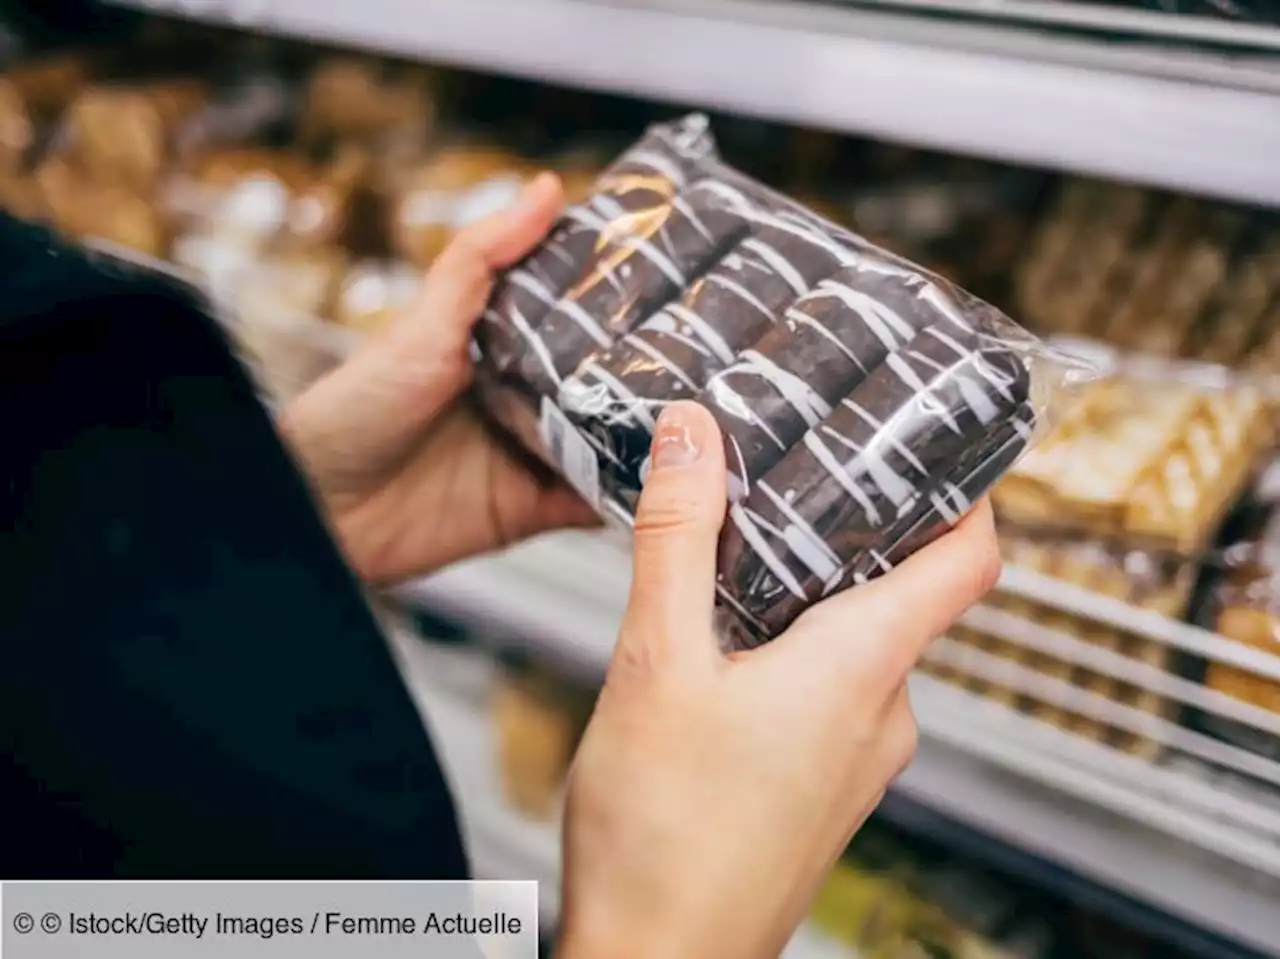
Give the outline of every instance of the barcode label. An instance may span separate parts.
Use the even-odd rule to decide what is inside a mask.
[[[557,464],[564,477],[593,509],[600,511],[599,463],[595,452],[587,441],[569,421],[562,411],[550,397],[543,397],[540,430],[543,442],[553,462]]]

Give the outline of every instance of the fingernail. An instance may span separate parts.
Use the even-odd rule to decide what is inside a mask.
[[[695,441],[687,407],[681,404],[672,404],[664,409],[657,422],[651,450],[651,463],[654,470],[687,467],[698,460],[700,452]]]

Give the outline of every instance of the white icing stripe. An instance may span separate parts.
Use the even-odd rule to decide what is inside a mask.
[[[907,342],[915,335],[915,330],[896,313],[874,298],[841,283],[828,279],[818,285],[818,291],[835,297],[858,313],[877,338],[892,352]]]
[[[855,459],[846,465],[845,471],[852,479],[865,473],[869,476],[879,492],[900,509],[918,495],[916,487],[892,468],[876,448],[877,444],[888,441],[885,433],[877,434],[866,447],[861,448],[828,426],[822,428],[823,432],[855,454]]]
[[[711,398],[725,413],[751,425],[765,435],[781,450],[785,451],[789,448],[746,403],[739,393],[723,380],[724,370],[711,379],[705,391]]]
[[[727,201],[732,211],[741,215],[753,211],[754,206],[743,193],[718,180],[710,179],[705,179],[694,184],[690,191],[707,191]]]
[[[785,315],[787,319],[796,324],[808,327],[832,343],[835,347],[864,372],[868,372],[861,360],[824,325],[818,322],[813,318],[794,309],[789,309]]]
[[[897,452],[904,457],[908,463],[927,479],[931,475],[923,463],[901,440],[896,431],[889,429],[861,406],[846,398],[840,402],[861,418],[876,431],[876,435],[884,435]]]
[[[721,363],[730,364],[734,359],[734,352],[716,330],[693,311],[679,303],[670,303],[665,310],[678,320],[686,324],[708,347]]]
[[[793,552],[815,576],[824,581],[838,574],[840,567],[839,558],[804,519],[768,484],[762,481],[756,485],[769,499],[778,510],[791,524],[784,531],[784,539]],[[793,531],[801,535],[794,537]]]
[[[753,252],[771,267],[792,289],[798,295],[803,295],[808,292],[809,287],[802,274],[778,252],[758,239],[753,238],[743,242],[742,247]]]
[[[677,195],[671,199],[671,205],[678,211],[686,216],[697,231],[703,235],[709,243],[714,244],[715,240],[714,236],[697,215],[690,204],[683,198]]]
[[[580,208],[571,208],[565,215],[597,230],[604,237],[609,237],[618,243],[629,247],[642,255],[660,270],[679,287],[685,286],[685,280],[682,273],[673,262],[645,238],[631,234],[617,234],[616,225],[588,210]],[[595,203],[599,203],[601,198],[596,199]]]
[[[949,525],[954,525],[959,522],[960,516],[951,507],[946,501],[935,492],[930,495],[930,500],[934,508]]]
[[[562,383],[562,379],[557,370],[552,355],[539,335],[530,325],[519,310],[513,307],[511,311],[511,323],[523,337],[548,373],[552,381],[557,387]]]
[[[934,284],[928,283],[916,296],[932,306],[948,320],[967,332],[972,333],[978,332],[963,316],[947,296]]]
[[[892,565],[888,559],[875,549],[868,549],[866,552],[877,564],[883,572],[890,572],[894,569]]]
[[[963,431],[942,403],[931,393],[930,389],[898,354],[892,353],[887,358],[888,366],[899,378],[917,394],[917,400],[920,408],[936,415],[944,421],[952,431],[958,435],[963,435]]]
[[[869,522],[874,526],[878,526],[882,521],[881,514],[867,495],[847,474],[843,466],[832,452],[824,445],[815,432],[811,431],[805,434],[804,443],[811,453],[836,481],[862,508]]]
[[[613,341],[610,335],[577,301],[569,298],[562,298],[557,305],[557,311],[566,316],[587,333],[596,344],[604,348],[610,347]]]
[[[926,331],[940,341],[951,347],[960,356],[973,356],[975,360],[975,367],[983,378],[988,380],[1006,399],[1012,401],[1014,398],[1010,388],[1013,381],[989,364],[979,351],[967,350],[959,343],[936,327],[931,327]]]
[[[615,393],[626,405],[626,412],[652,431],[655,425],[654,419],[647,407],[647,402],[633,392],[623,383],[603,368],[594,360],[588,360],[579,368],[582,374],[589,373]]]
[[[699,390],[699,386],[667,356],[653,346],[641,339],[629,334],[625,339],[634,347],[647,355],[661,366],[669,371],[687,387],[695,392]]]
[[[705,357],[711,357],[711,352],[704,344],[680,331],[677,321],[664,310],[647,320],[636,332],[653,332],[674,340],[684,345]],[[628,334],[628,339],[636,334]]]
[[[725,372],[726,376],[733,373],[756,376],[766,381],[800,414],[809,428],[815,427],[832,412],[830,405],[800,377],[782,368],[756,350],[747,350],[742,353],[739,362]]]
[[[962,514],[969,511],[973,505],[971,501],[960,487],[948,481],[945,485],[947,491],[956,505],[958,509]]]
[[[1015,416],[1012,421],[1014,428],[1023,439],[1028,441],[1032,438],[1033,432],[1033,425]]]
[[[737,212],[749,221],[764,226],[772,227],[796,237],[830,254],[839,266],[851,266],[857,264],[860,259],[857,254],[837,243],[825,233],[820,233],[807,223],[803,225],[783,219],[756,208],[750,208]]]
[[[655,151],[641,150],[633,150],[624,155],[623,162],[648,167],[660,173],[678,186],[683,186],[686,180],[684,171],[675,163],[667,157]]]
[[[801,585],[792,574],[783,561],[770,546],[755,525],[754,518],[741,504],[736,504],[729,509],[729,516],[740,531],[744,539],[752,548],[775,576],[795,597],[805,599],[806,595]]]
[[[974,380],[958,371],[956,378],[960,392],[966,403],[983,425],[988,425],[996,420],[1000,416],[1000,411],[984,387]]]
[[[775,319],[773,312],[769,310],[767,306],[742,285],[718,272],[712,272],[705,277],[706,282],[714,283],[730,291],[756,309],[770,321]]]
[[[508,281],[511,285],[525,290],[533,295],[537,299],[552,308],[556,306],[557,299],[554,293],[545,285],[530,274],[516,271],[508,275]]]

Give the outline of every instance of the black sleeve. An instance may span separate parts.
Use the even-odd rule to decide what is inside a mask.
[[[15,878],[464,878],[466,867],[449,792],[426,733],[365,602],[234,353],[195,295],[168,277],[69,249],[35,229],[5,219],[0,224],[0,709],[0,873]]]

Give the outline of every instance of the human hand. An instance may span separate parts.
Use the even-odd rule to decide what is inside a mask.
[[[917,732],[905,689],[906,677],[927,645],[995,584],[1001,566],[989,507],[984,502],[952,531],[880,579],[811,607],[782,637],[752,652],[723,657],[711,632],[717,544],[726,502],[724,451],[713,418],[695,403],[669,405],[660,420],[636,524],[634,580],[628,609],[605,685],[571,773],[566,809],[564,901],[560,955],[567,959],[705,959],[776,959],[803,918],[826,873],[915,752]]]
[[[368,582],[383,585],[435,570],[456,560],[482,553],[546,530],[596,524],[594,513],[565,485],[536,476],[492,438],[467,392],[474,372],[468,350],[471,330],[490,295],[496,272],[517,262],[544,237],[563,206],[563,192],[556,177],[545,173],[527,184],[513,207],[462,230],[430,270],[414,306],[349,359],[294,400],[281,419],[282,430],[300,456],[355,571]]]

